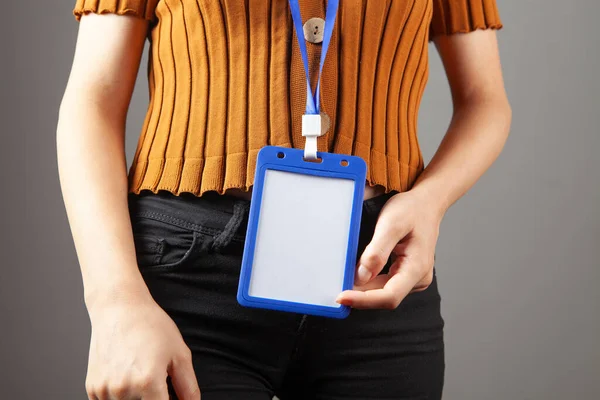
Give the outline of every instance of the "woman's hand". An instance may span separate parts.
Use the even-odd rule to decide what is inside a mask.
[[[373,237],[361,255],[356,273],[354,290],[348,290],[341,293],[337,299],[339,303],[357,308],[374,308],[395,309],[409,293],[425,290],[432,283],[435,249],[440,225],[443,215],[442,209],[420,192],[410,190],[393,195],[384,205],[378,218]],[[391,254],[393,261],[388,274],[379,275]]]
[[[192,364],[191,352],[185,343],[175,323],[152,299],[140,300],[120,301],[90,311],[92,330],[87,375],[85,385],[89,399],[100,400],[129,399],[168,400],[167,375],[171,376],[172,384],[180,400],[200,400],[200,392]]]

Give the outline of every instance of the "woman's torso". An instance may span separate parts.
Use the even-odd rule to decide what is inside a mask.
[[[77,0],[73,13],[78,20],[86,12],[129,14],[151,21],[148,34],[150,49],[147,68],[150,100],[129,175],[129,192],[166,190],[176,194],[190,192],[198,196],[210,190],[222,194],[228,190],[247,192],[252,188],[257,152],[266,144],[300,148],[304,146],[300,122],[305,105],[306,82],[287,0]],[[325,61],[321,89],[322,109],[330,118],[332,127],[318,142],[317,150],[361,156],[367,163],[367,193],[373,185],[387,191],[409,190],[424,167],[417,135],[417,114],[428,76],[428,43],[432,36],[492,28],[499,29],[502,25],[495,0],[345,0],[340,2],[329,52]],[[302,20],[325,17],[326,0],[300,0]],[[321,44],[307,41],[313,91],[315,84]]]
[[[160,0],[155,7],[156,21],[149,34],[150,46],[148,70],[150,102],[130,173],[129,192],[168,190],[175,193],[187,191],[200,195],[209,190],[242,194],[252,188],[257,151],[266,144],[300,148],[304,146],[300,123],[306,100],[306,81],[287,1],[191,0]],[[321,85],[321,109],[329,116],[332,126],[326,134],[318,139],[318,151],[358,155],[367,162],[367,194],[386,190],[407,191],[423,168],[423,161],[417,138],[417,115],[428,72],[428,32],[432,11],[432,0],[380,1],[346,0],[340,4],[329,52],[325,61]],[[300,1],[303,20],[314,17],[325,18],[325,2],[320,0]],[[307,42],[313,89],[315,85],[321,44]]]

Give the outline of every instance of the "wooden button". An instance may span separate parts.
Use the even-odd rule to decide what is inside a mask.
[[[314,17],[309,19],[304,23],[303,27],[304,35],[306,40],[312,43],[321,43],[323,40],[324,28],[325,22],[322,18]]]

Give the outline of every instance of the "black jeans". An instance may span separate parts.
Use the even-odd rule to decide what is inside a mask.
[[[245,307],[238,304],[236,297],[250,201],[210,191],[199,197],[187,192],[178,196],[165,191],[157,192],[143,191],[138,195],[129,193],[129,205],[139,268],[152,296],[174,321],[192,352],[194,368],[204,400],[269,400],[276,394],[281,400],[296,399],[359,399],[440,399],[444,380],[444,362],[443,321],[440,312],[440,300],[435,275],[432,285],[423,292],[410,294],[396,310],[365,310],[353,309],[346,320]],[[357,259],[371,239],[379,212],[386,200],[396,192],[391,192],[364,201]],[[169,377],[169,393],[176,399]],[[389,259],[382,273],[387,272],[391,263]]]

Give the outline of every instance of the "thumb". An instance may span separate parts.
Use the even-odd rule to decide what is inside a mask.
[[[355,285],[360,286],[365,284],[380,273],[388,260],[391,253],[394,248],[398,243],[406,234],[402,228],[392,222],[388,219],[380,217],[377,222],[372,239],[366,247],[361,255],[355,277]]]
[[[191,357],[184,357],[173,360],[169,373],[175,391],[178,399],[183,400],[200,400],[201,398],[200,390],[198,384],[195,374]]]

